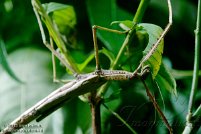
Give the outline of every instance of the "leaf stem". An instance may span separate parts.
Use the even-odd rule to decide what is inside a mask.
[[[199,122],[200,118],[200,105],[198,108],[194,115],[195,115],[194,117],[192,113],[193,105],[195,100],[195,96],[198,84],[199,73],[199,69],[200,53],[200,24],[200,18],[201,12],[200,8],[201,5],[200,0],[198,0],[197,18],[195,33],[195,50],[194,65],[194,69],[192,83],[191,92],[190,96],[189,101],[188,113],[186,117],[186,126],[183,132],[183,134],[186,134],[195,133],[195,131],[197,131],[200,126],[201,125],[196,123]],[[199,117],[198,115],[199,113]]]
[[[192,128],[191,133],[196,133],[200,127],[201,117],[201,105],[200,105],[195,112],[192,117],[193,121],[193,130]]]
[[[189,105],[188,113],[189,115],[192,114],[192,109],[195,97],[195,93],[197,89],[198,83],[199,73],[199,69],[200,53],[200,17],[201,13],[200,8],[201,4],[200,6],[200,0],[198,2],[197,20],[195,32],[195,50],[194,65],[193,77],[192,82],[191,92],[190,96]]]
[[[145,10],[146,10],[150,0],[141,0],[140,4],[139,5],[135,15],[134,16],[133,20],[134,24],[138,23],[142,21],[142,18],[144,14]],[[129,42],[129,40],[131,40],[133,39],[130,39],[130,35],[131,35],[133,34],[128,34],[124,42],[117,55],[117,57],[114,62],[114,63],[111,68],[112,69],[116,69],[117,65],[117,64],[125,49]],[[133,30],[135,29],[130,29]]]
[[[142,17],[143,17],[148,5],[150,1],[151,0],[141,0],[136,13],[133,19],[133,20],[134,23],[138,23],[142,21]]]

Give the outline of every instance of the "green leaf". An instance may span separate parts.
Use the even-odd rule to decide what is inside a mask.
[[[132,19],[133,16],[127,12],[123,10],[117,5],[116,1],[112,0],[100,0],[96,1],[92,0],[88,0],[86,1],[87,5],[87,9],[91,25],[98,25],[109,28],[113,29],[122,30],[119,28],[114,26],[110,26],[111,22],[112,22],[115,20],[125,20]],[[108,49],[114,53],[115,54],[117,54],[121,46],[124,39],[124,36],[113,33],[107,31],[97,30],[97,37],[103,42],[107,49]]]
[[[165,65],[166,64],[161,64],[160,69],[157,75],[156,76],[155,80],[162,91],[163,90],[167,90],[172,93],[176,96],[177,96],[176,83],[175,79],[174,78],[168,69]]]
[[[64,4],[54,2],[50,2],[48,3],[42,4],[43,8],[46,10],[47,14],[51,13],[57,10],[62,10],[67,8],[69,6]]]
[[[145,63],[143,66],[149,65],[148,66],[150,67],[152,76],[152,79],[156,81],[161,90],[167,90],[176,95],[177,95],[176,87],[176,83],[175,80],[169,71],[162,62],[162,56],[164,44],[163,39],[159,44],[158,46],[154,52],[151,56]],[[143,24],[138,24],[142,26],[143,26],[144,30],[145,28],[146,30],[149,35],[149,40],[148,45],[143,52],[145,57],[147,55],[160,36],[163,31],[160,27],[152,24],[141,23]]]
[[[95,56],[94,57],[94,53],[90,53],[92,54],[88,54],[90,55],[86,57],[88,58],[83,62],[80,64],[76,64],[78,65],[78,69],[81,71],[82,71],[87,68],[87,65],[93,60]],[[110,59],[110,63],[111,65],[114,60],[114,56],[113,53],[112,53],[108,50],[104,48],[100,50],[99,49],[99,53],[101,53],[108,57],[109,61]],[[80,56],[82,55],[77,55]],[[82,56],[84,56],[83,54]]]
[[[143,51],[146,48],[149,41],[149,35],[145,28],[143,26],[139,25],[135,25],[134,29],[131,30],[135,30],[133,31],[131,36],[127,47],[127,51],[125,52],[125,56],[123,57],[122,55],[121,59],[123,63],[122,66],[122,68],[126,70],[130,70],[131,66],[131,64],[133,69],[137,68],[137,67],[143,56]]]
[[[112,25],[115,24],[119,24],[120,27],[124,30],[130,30],[134,25],[133,21],[129,20],[126,20],[122,21],[114,21],[110,24]]]
[[[0,40],[0,63],[4,69],[11,77],[12,78],[18,82],[22,83],[22,82],[15,74],[11,68],[7,60],[7,54],[4,42],[1,38]]]
[[[164,45],[164,41],[162,40],[159,44],[158,46],[149,59],[145,62],[143,66],[149,65],[148,66],[150,67],[152,74],[153,79],[155,79],[156,75],[157,75],[160,68],[160,67],[162,60],[162,56]],[[145,28],[146,30],[149,35],[149,41],[147,46],[143,52],[145,57],[148,53],[149,53],[153,46],[157,41],[163,31],[159,26],[152,24],[142,23],[138,25],[143,26],[144,30]]]
[[[101,53],[102,53],[109,58],[110,62],[110,65],[112,65],[115,58],[113,53],[108,50],[104,48],[98,52]]]
[[[64,133],[68,133],[73,134],[77,132],[78,131],[82,131],[82,133],[90,133],[87,131],[91,130],[91,117],[90,108],[88,104],[86,103],[84,103],[77,98],[73,99],[73,100],[66,104],[65,108],[63,110],[64,120],[63,124],[67,124],[68,125],[64,125],[63,130],[64,128]]]
[[[74,71],[79,72],[79,71],[75,65],[73,59],[69,53],[70,53],[66,48],[66,46],[64,42],[63,36],[60,36],[60,34],[58,30],[59,29],[54,26],[52,21],[50,17],[46,12],[44,8],[38,0],[36,0],[32,2],[33,6],[33,7],[37,6],[37,11],[34,10],[36,14],[40,13],[40,16],[41,16],[43,21],[45,24],[50,36],[52,37],[55,43],[60,50],[62,54],[63,54],[66,61],[68,65],[70,65]],[[41,22],[40,17],[38,17],[37,18],[38,22]],[[41,34],[46,34],[42,32]],[[46,35],[41,35],[44,36]],[[40,26],[40,23],[39,24]],[[40,27],[41,29],[41,26]]]
[[[16,73],[21,78],[24,83],[18,83],[14,81],[9,77],[7,73],[2,70],[2,68],[0,68],[0,86],[1,84],[0,93],[0,103],[1,107],[0,114],[0,120],[1,118],[0,125],[1,127],[9,123],[19,116],[22,113],[52,92],[53,89],[56,89],[55,85],[52,84],[52,69],[50,65],[51,60],[51,56],[50,53],[48,53],[39,49],[31,48],[26,48],[22,49],[19,49],[11,53],[8,57],[8,60],[12,63],[9,65],[11,65]],[[51,115],[44,120],[38,123],[34,122],[32,123],[36,125],[41,125],[44,132],[45,134],[48,130],[50,133],[52,130],[50,131],[51,127],[47,127],[52,124],[47,122],[52,122],[51,119]]]
[[[147,85],[147,86],[150,90],[154,92],[158,92],[158,86],[155,80],[153,80],[152,75],[152,73],[151,73],[147,74],[147,76],[145,77],[145,81]]]
[[[90,62],[91,61],[94,59],[94,53],[91,53],[88,57],[83,63],[79,64],[78,65],[79,70],[82,71],[85,69],[85,68]]]
[[[52,117],[51,115],[52,119],[52,122],[54,122],[50,124],[52,125],[48,125],[52,128],[52,133],[55,134],[63,134],[64,132],[64,130],[63,130],[65,126],[64,125],[64,115],[62,109],[58,109],[56,112],[52,113]]]
[[[112,118],[111,116],[111,112],[102,105],[101,106],[101,124],[103,133],[110,133],[107,131],[111,130],[109,129],[112,124],[111,123],[111,118]],[[122,102],[122,99],[117,99],[110,101],[106,103],[105,104],[111,109],[109,110],[115,111],[117,110]]]
[[[67,5],[53,2],[49,2],[51,3],[43,4],[43,6],[45,9],[47,14],[51,14],[51,17],[53,21],[57,26],[60,33],[63,34],[67,35],[71,33],[69,32],[75,27],[76,23],[76,15],[73,7],[68,5]]]

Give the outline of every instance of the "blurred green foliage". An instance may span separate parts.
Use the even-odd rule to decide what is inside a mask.
[[[0,103],[1,107],[0,114],[0,128],[6,127],[4,125],[10,122],[26,109],[30,107],[55,89],[61,84],[51,84],[52,76],[51,57],[50,52],[46,49],[42,43],[41,37],[37,22],[30,1],[24,0],[19,1],[11,0],[1,0],[0,5],[0,36],[5,42],[5,46],[8,53],[8,62],[18,78],[26,83],[21,84],[13,80],[0,66]],[[74,7],[77,18],[76,31],[75,29],[76,47],[70,48],[71,54],[78,64],[82,64],[93,51],[93,45],[91,27],[94,24],[106,27],[118,29],[115,25],[110,25],[112,21],[131,20],[139,4],[139,0],[96,0],[71,0],[67,1],[59,0],[55,2],[68,4]],[[139,133],[156,133],[161,134],[168,133],[163,122],[156,112],[152,104],[147,97],[145,90],[141,82],[137,80],[134,82],[113,82],[104,97],[109,100],[106,104],[113,110],[117,112],[121,116]],[[173,12],[173,25],[170,30],[164,41],[164,53],[165,63],[168,63],[170,68],[182,70],[192,70],[193,66],[194,46],[194,33],[196,18],[197,3],[191,0],[172,0]],[[41,122],[44,133],[56,134],[69,133],[91,133],[91,121],[89,105],[76,98],[65,105],[62,109],[58,110],[53,114]],[[188,102],[191,84],[191,77],[186,78],[181,78],[177,80],[177,84],[178,96],[171,95],[165,90],[161,90],[165,105],[161,98],[160,91],[156,90],[153,91],[157,100],[176,133],[181,133],[185,125],[185,117],[187,112]],[[168,22],[168,12],[167,5],[165,0],[151,0],[150,4],[143,18],[143,22],[152,23],[164,28]],[[103,133],[131,133],[123,124],[103,107],[101,107],[101,117]],[[103,31],[98,31],[98,41],[100,50],[103,47],[107,49],[114,55],[116,55],[123,41],[125,35],[118,35]],[[59,78],[73,78],[67,75],[64,68],[59,65],[59,61],[57,61],[57,72]],[[100,53],[100,60],[103,68],[109,68],[110,60],[106,55]],[[92,60],[84,71],[87,72],[94,70],[96,61]],[[199,92],[196,97],[196,106],[200,105],[201,93]],[[51,1],[41,0],[41,3],[46,3]]]

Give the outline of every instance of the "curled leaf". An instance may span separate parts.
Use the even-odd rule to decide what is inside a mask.
[[[75,29],[74,28],[76,24],[76,15],[73,7],[69,5],[62,4],[53,2],[49,2],[51,3],[43,4],[44,9],[45,9],[47,14],[50,15],[51,15],[52,19],[56,24],[60,33],[68,35],[69,34],[71,29]]]
[[[175,79],[174,78],[168,69],[164,64],[161,64],[160,69],[155,79],[158,84],[160,88],[160,89],[165,90],[167,90],[172,93],[176,96],[177,96],[176,83]]]
[[[7,55],[6,57],[7,54],[4,41],[1,39],[0,40],[0,63],[6,72],[16,81],[22,83],[22,82],[15,74],[9,65],[8,61],[7,60]]]

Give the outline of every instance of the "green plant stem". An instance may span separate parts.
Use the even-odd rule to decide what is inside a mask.
[[[144,12],[145,12],[150,1],[151,0],[141,0],[140,4],[139,5],[135,15],[133,19],[134,24],[139,23],[142,21],[142,17],[144,16]],[[114,62],[114,63],[111,68],[112,69],[116,69],[118,64],[118,62],[124,51],[126,47],[127,45],[128,47],[129,40],[131,40],[133,39],[130,39],[130,35],[132,34],[128,34],[124,42],[117,55],[117,57]],[[132,28],[131,30],[133,30]]]
[[[125,50],[126,46],[128,46],[131,41],[133,37],[133,35],[132,37],[134,30],[135,32],[135,25],[128,33],[128,34],[125,39],[117,55],[117,56],[110,69],[116,69],[118,65],[118,63],[120,59],[121,56],[122,58],[122,55]],[[146,10],[150,0],[141,0],[140,4],[139,5],[136,13],[133,20],[134,24],[141,22],[143,16],[145,11]],[[107,82],[106,84],[101,87],[101,88],[97,93],[97,95],[98,97],[104,94],[108,88],[110,84],[110,82]],[[126,122],[122,122],[134,133],[136,133]],[[116,117],[122,121],[120,116]]]
[[[195,113],[193,114],[193,118],[200,118],[201,116],[201,104],[197,109]]]
[[[193,128],[191,132],[192,133],[196,133],[200,127],[201,117],[201,105],[200,105],[195,112],[192,117],[193,121],[194,121],[193,124]]]
[[[141,22],[145,12],[150,1],[151,0],[141,0],[140,4],[139,5],[136,13],[133,19],[134,24],[137,23]]]
[[[118,63],[126,47],[127,46],[128,46],[131,41],[133,37],[132,38],[133,33],[135,30],[135,25],[128,33],[125,40],[124,40],[123,44],[120,49],[115,60],[112,65],[110,69],[116,69],[118,65]],[[141,22],[142,18],[150,0],[141,0],[140,4],[135,15],[133,20],[134,24]],[[101,87],[101,88],[97,93],[97,97],[98,97],[104,94],[108,88],[110,84],[110,82],[107,82],[106,84]],[[124,120],[123,121],[121,117],[117,115],[116,117],[122,121],[134,134],[136,134],[136,133]],[[97,119],[92,119],[93,120],[94,120],[92,124],[94,124],[93,127],[94,132],[99,132],[101,131],[97,129],[98,124],[95,124],[96,120]],[[96,108],[100,110],[100,106],[99,104]],[[93,118],[93,115],[95,118],[99,118],[95,116],[97,115],[93,114],[92,117]],[[93,107],[91,107],[92,112],[93,111]],[[113,113],[111,110],[110,111]]]
[[[189,102],[188,113],[186,119],[186,126],[183,132],[183,134],[186,134],[195,133],[195,131],[197,131],[200,126],[200,124],[197,124],[197,120],[199,123],[200,117],[200,115],[196,118],[193,118],[193,116],[192,111],[195,98],[195,96],[198,84],[199,69],[200,53],[200,24],[200,18],[201,12],[200,8],[201,5],[200,0],[198,1],[197,18],[195,33],[195,51],[194,64],[194,68],[192,84],[190,97]],[[196,117],[198,113],[200,113],[200,106],[196,112]]]
[[[192,112],[193,102],[194,104],[195,93],[197,88],[198,82],[199,73],[199,69],[200,53],[200,14],[201,16],[200,9],[200,0],[199,0],[198,5],[197,20],[195,34],[195,51],[194,64],[194,68],[193,77],[191,91],[189,103],[189,107],[188,111],[190,115]]]
[[[135,25],[129,32],[124,41],[117,55],[117,56],[110,69],[114,70],[115,69],[118,67],[118,63],[120,60],[120,56],[121,58],[123,53],[125,50],[126,46],[128,46],[131,41],[133,37],[132,37],[135,27],[134,29]],[[143,16],[145,11],[146,10],[148,5],[150,1],[151,0],[141,0],[140,4],[139,5],[133,20],[134,23],[138,23],[141,22]],[[103,85],[99,91],[98,91],[97,95],[100,96],[105,93],[106,89],[107,90],[110,83],[111,82],[107,82],[104,86]]]

